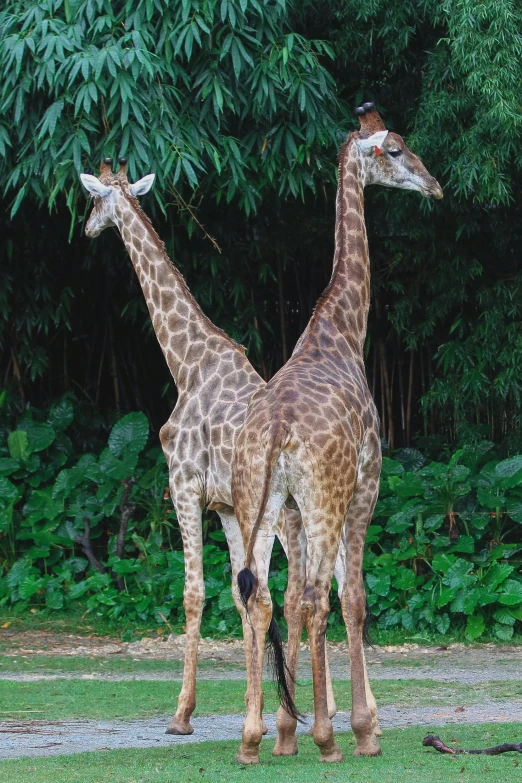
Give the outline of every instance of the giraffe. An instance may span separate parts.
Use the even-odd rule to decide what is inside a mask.
[[[253,392],[266,384],[246,358],[244,349],[211,323],[201,310],[189,291],[181,274],[169,259],[150,221],[141,208],[136,197],[146,193],[153,185],[154,175],[148,175],[131,186],[126,177],[126,161],[121,159],[118,173],[112,173],[112,159],[106,158],[102,164],[99,178],[86,174],[81,175],[82,182],[94,199],[94,207],[85,228],[88,237],[98,236],[108,226],[114,225],[118,228],[133,263],[145,297],[156,335],[178,390],[178,402],[168,421],[160,430],[160,439],[169,469],[169,484],[181,531],[185,558],[184,604],[186,615],[186,644],[183,683],[176,712],[167,730],[168,734],[192,734],[190,720],[196,701],[197,656],[204,597],[201,514],[204,507],[218,511],[230,552],[234,602],[241,615],[245,640],[249,644],[250,628],[236,585],[236,576],[245,558],[241,533],[232,507],[231,488],[232,450],[236,435],[245,417],[248,402]],[[299,511],[286,508],[276,531],[289,557],[289,572],[295,582],[302,559],[299,553],[301,521]],[[297,616],[288,594],[285,604],[290,626]],[[328,676],[329,712],[335,715],[335,703],[330,680]],[[339,559],[339,581],[343,572],[341,552]]]
[[[349,134],[340,151],[333,272],[329,284],[286,365],[251,397],[245,422],[236,442],[232,474],[232,498],[246,548],[245,567],[238,576],[238,584],[252,624],[252,640],[246,653],[251,655],[246,696],[247,711],[238,758],[241,763],[258,763],[261,738],[261,683],[265,632],[273,610],[266,579],[276,523],[283,503],[295,503],[301,512],[306,540],[306,579],[301,595],[302,618],[308,629],[312,661],[315,717],[312,733],[322,761],[342,761],[327,709],[325,670],[325,631],[329,608],[328,595],[340,540],[344,541],[346,552],[346,574],[341,604],[348,637],[352,684],[351,724],[357,740],[356,755],[376,755],[381,753],[369,708],[362,638],[365,615],[365,594],[362,573],[363,550],[367,528],[377,499],[381,460],[378,416],[366,380],[363,355],[370,295],[370,272],[363,199],[364,186],[374,184],[419,191],[426,197],[442,198],[441,187],[397,134],[387,131],[372,103],[357,108],[361,130]],[[277,755],[295,753],[295,708],[278,710]],[[288,666],[293,675],[297,654],[289,639]],[[290,677],[289,692],[292,699],[295,693],[294,679]]]

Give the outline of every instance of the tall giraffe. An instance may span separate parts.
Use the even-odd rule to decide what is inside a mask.
[[[441,187],[397,134],[387,131],[372,103],[357,109],[361,130],[350,134],[340,152],[333,274],[288,363],[251,398],[243,429],[237,439],[232,474],[233,505],[242,530],[246,552],[245,568],[237,579],[252,622],[252,659],[248,670],[247,711],[238,759],[241,763],[258,763],[261,738],[262,668],[265,632],[271,619],[272,603],[266,580],[276,525],[282,506],[291,498],[301,512],[307,541],[305,586],[301,594],[301,609],[309,632],[313,674],[315,719],[312,732],[323,761],[340,761],[343,754],[335,741],[327,707],[325,669],[325,632],[329,608],[328,595],[341,535],[346,545],[346,576],[342,598],[343,615],[347,629],[352,678],[352,703],[351,724],[357,740],[356,755],[378,755],[381,749],[374,733],[368,701],[362,637],[365,614],[365,593],[361,568],[366,531],[377,499],[381,459],[378,416],[366,380],[363,352],[370,298],[370,265],[364,215],[363,189],[366,185],[375,184],[420,191],[426,197],[442,198]],[[295,753],[295,716],[279,709],[276,753]],[[287,663],[294,674],[298,651],[289,643]],[[289,678],[290,696],[295,696],[295,679]]]
[[[169,484],[182,535],[185,559],[184,605],[186,616],[186,644],[183,683],[176,712],[166,732],[172,734],[192,734],[190,719],[196,703],[196,678],[198,646],[205,591],[203,575],[201,514],[204,507],[216,510],[220,517],[229,548],[233,575],[232,586],[234,601],[241,615],[246,645],[250,638],[250,626],[237,590],[236,576],[244,562],[245,554],[241,533],[232,507],[231,488],[232,448],[237,434],[244,421],[248,402],[253,392],[266,384],[246,358],[244,350],[219,329],[205,316],[192,296],[182,276],[170,260],[150,221],[141,208],[136,197],[146,193],[152,186],[155,175],[149,175],[132,185],[127,181],[125,160],[120,159],[120,170],[113,174],[111,158],[106,158],[102,164],[99,179],[87,174],[81,174],[82,183],[94,198],[94,207],[85,228],[88,237],[96,237],[107,227],[114,225],[118,228],[132,261],[145,297],[156,335],[178,390],[178,402],[168,421],[161,430],[160,437],[169,470]],[[297,582],[302,560],[299,548],[302,542],[300,513],[287,508],[276,531],[289,557],[289,572],[292,582]],[[300,599],[291,591],[284,599],[290,629],[300,619],[291,601]],[[331,683],[328,677],[330,714],[335,714],[335,703]],[[338,577],[342,580],[342,552],[339,558]]]

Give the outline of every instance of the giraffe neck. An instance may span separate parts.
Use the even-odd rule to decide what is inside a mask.
[[[190,388],[200,376],[200,370],[205,362],[205,349],[209,347],[209,341],[212,337],[212,349],[208,357],[209,362],[227,351],[243,353],[243,349],[210,321],[204,314],[190,292],[182,275],[172,263],[150,221],[134,198],[126,196],[124,204],[115,208],[115,222],[130,256],[144,295],[156,336],[174,381],[179,391]],[[196,353],[200,361],[195,361]]]
[[[362,357],[366,334],[370,295],[370,271],[368,246],[364,215],[364,201],[363,192],[364,186],[363,167],[358,147],[352,137],[341,150],[336,207],[335,244],[333,271],[328,287],[321,298],[310,324],[311,332],[320,337],[320,332],[324,329],[331,333],[331,324],[342,335],[357,354]]]

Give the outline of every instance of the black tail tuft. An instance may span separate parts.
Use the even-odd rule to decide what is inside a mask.
[[[237,580],[238,587],[243,604],[246,606],[249,599],[254,589],[256,581],[254,575],[250,569],[246,568],[238,573]]]
[[[298,711],[290,694],[286,677],[288,671],[286,665],[281,635],[278,626],[272,617],[268,630],[269,645],[269,660],[272,666],[274,677],[276,679],[278,696],[280,703],[289,715],[303,723],[301,714]]]
[[[370,647],[374,647],[373,641],[370,632],[370,627],[372,623],[373,618],[371,610],[368,602],[366,602],[365,613],[365,619],[363,627],[363,640],[364,644]]]

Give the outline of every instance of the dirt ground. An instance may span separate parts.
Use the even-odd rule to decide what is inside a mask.
[[[366,655],[370,677],[378,679],[432,679],[441,681],[478,682],[486,680],[522,679],[522,646],[485,644],[473,646],[454,644],[444,647],[430,647],[413,644],[367,648]],[[186,637],[173,634],[167,637],[151,637],[132,642],[124,642],[108,637],[59,634],[42,631],[15,632],[4,628],[0,632],[0,644],[5,655],[72,656],[127,656],[135,660],[183,660]],[[219,678],[244,678],[244,656],[242,640],[202,640],[200,644],[200,660],[222,662],[234,665],[237,670],[225,675],[219,670]],[[347,643],[328,643],[328,652],[333,679],[349,679],[348,652]],[[310,658],[308,644],[302,644],[299,677],[310,677]],[[212,670],[207,668],[200,676],[212,679]]]

